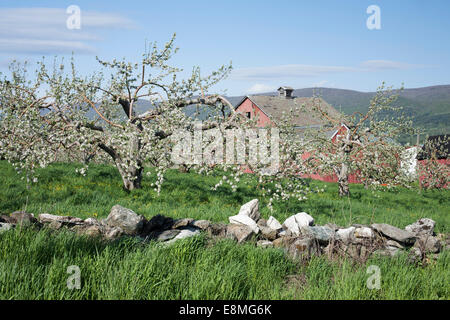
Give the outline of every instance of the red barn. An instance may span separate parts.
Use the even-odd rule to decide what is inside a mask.
[[[324,123],[322,119],[317,114],[312,108],[316,105],[320,105],[321,109],[334,118],[340,118],[340,113],[325,101],[321,98],[313,97],[296,97],[292,96],[293,90],[291,87],[280,87],[278,90],[279,96],[264,96],[260,95],[246,96],[236,105],[235,110],[239,113],[250,119],[256,119],[257,127],[265,127],[276,126],[281,117],[283,112],[289,112],[290,110],[304,106],[293,120],[295,125],[299,130],[317,127],[321,127]],[[341,125],[331,130],[327,133],[330,139],[334,141],[341,135],[350,129],[344,124]],[[337,182],[336,175],[323,176],[319,174],[314,174],[307,177],[319,180],[330,182]],[[349,180],[352,183],[360,182],[354,177],[350,175]]]
[[[428,179],[425,172],[421,172],[421,167],[425,167],[431,164],[426,162],[438,163],[444,166],[450,167],[450,134],[446,134],[444,135],[430,136],[426,141],[423,146],[421,151],[417,155],[418,164],[419,170],[419,181],[421,185],[426,184]],[[448,188],[449,184],[443,181],[441,186]],[[448,181],[448,177],[446,180]]]

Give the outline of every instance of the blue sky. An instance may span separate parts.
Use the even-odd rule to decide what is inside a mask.
[[[450,83],[450,1],[409,1],[405,0],[387,1],[376,0],[332,1],[281,1],[248,0],[206,1],[202,0],[180,1],[65,1],[4,1],[0,2],[0,69],[5,72],[8,61],[12,59],[35,61],[43,56],[68,55],[74,51],[80,70],[87,73],[97,69],[95,56],[108,59],[125,57],[138,62],[147,40],[164,44],[176,31],[179,50],[172,63],[186,70],[186,74],[197,64],[205,74],[232,60],[234,70],[229,78],[213,88],[218,92],[237,95],[274,90],[281,85],[289,85],[295,88],[316,87],[331,87],[373,92],[383,82],[398,87],[403,83],[408,88]],[[66,26],[66,7],[77,4],[81,10],[81,30],[69,30]],[[369,30],[365,24],[370,15],[365,10],[371,5],[380,6],[381,30]]]

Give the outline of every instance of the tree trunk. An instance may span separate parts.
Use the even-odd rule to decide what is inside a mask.
[[[348,167],[346,163],[342,163],[341,166],[340,170],[338,172],[338,180],[339,190],[339,194],[341,197],[350,195],[348,177]]]
[[[143,168],[141,167],[138,169],[134,168],[129,168],[129,169],[125,171],[126,170],[121,169],[119,165],[117,165],[117,167],[122,178],[123,182],[123,188],[128,191],[131,191],[135,189],[141,189],[142,175]]]

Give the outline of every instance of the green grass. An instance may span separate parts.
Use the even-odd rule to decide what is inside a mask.
[[[230,240],[222,240],[212,245],[204,235],[180,241],[167,247],[155,243],[143,244],[136,240],[127,238],[110,243],[78,236],[68,232],[35,231],[18,229],[0,234],[0,299],[450,299],[450,261],[448,251],[441,254],[438,260],[424,267],[408,264],[406,255],[395,258],[372,258],[363,266],[348,260],[330,261],[323,257],[315,258],[307,263],[291,261],[280,249],[257,249],[253,243],[238,245]],[[449,233],[449,191],[424,191],[400,189],[393,192],[371,192],[358,185],[351,185],[352,198],[346,199],[338,198],[336,185],[312,181],[312,186],[325,187],[326,192],[312,195],[304,202],[293,201],[275,205],[272,213],[267,208],[251,176],[244,177],[236,194],[224,187],[215,192],[209,189],[218,181],[219,176],[205,176],[169,171],[159,198],[150,186],[153,177],[143,179],[143,189],[128,193],[122,190],[120,178],[115,168],[104,165],[92,165],[86,177],[77,176],[74,169],[81,165],[67,164],[55,164],[39,171],[39,182],[28,188],[8,163],[0,160],[0,212],[7,213],[17,210],[39,213],[44,212],[82,217],[106,217],[113,205],[121,204],[149,218],[157,213],[176,218],[188,217],[226,223],[228,217],[237,213],[243,203],[254,198],[260,198],[262,215],[267,218],[272,214],[281,221],[298,211],[306,211],[314,217],[317,225],[332,222],[344,226],[353,223],[384,222],[403,227],[422,217],[429,217],[437,222],[436,231]],[[366,287],[367,267],[372,264],[379,266],[381,273],[381,290],[371,290]],[[67,290],[67,266],[76,265],[81,269],[81,290]]]

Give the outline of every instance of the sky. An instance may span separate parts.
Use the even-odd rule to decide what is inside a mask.
[[[75,1],[1,0],[0,5],[0,71],[5,73],[11,60],[28,61],[32,64],[44,57],[51,62],[55,56],[70,56],[73,51],[80,72],[87,74],[99,69],[95,56],[107,60],[125,58],[134,62],[140,61],[146,43],[155,41],[161,46],[170,39],[173,33],[177,33],[176,44],[180,49],[172,60],[172,64],[183,69],[183,75],[187,77],[194,66],[199,66],[205,75],[232,61],[233,70],[229,77],[213,88],[216,92],[231,95],[240,95],[272,91],[283,85],[296,88],[325,87],[349,89],[361,91],[375,91],[382,82],[397,87],[414,88],[435,85],[450,84],[450,0],[423,1],[405,0],[388,1],[376,0],[326,0],[306,1],[224,0],[156,1],[150,0],[106,1],[100,0]],[[67,28],[67,21],[73,12],[66,13],[68,8],[74,5],[80,9],[80,29]],[[367,9],[374,5],[379,8],[379,14]],[[368,28],[372,26],[378,21],[378,28]]]

